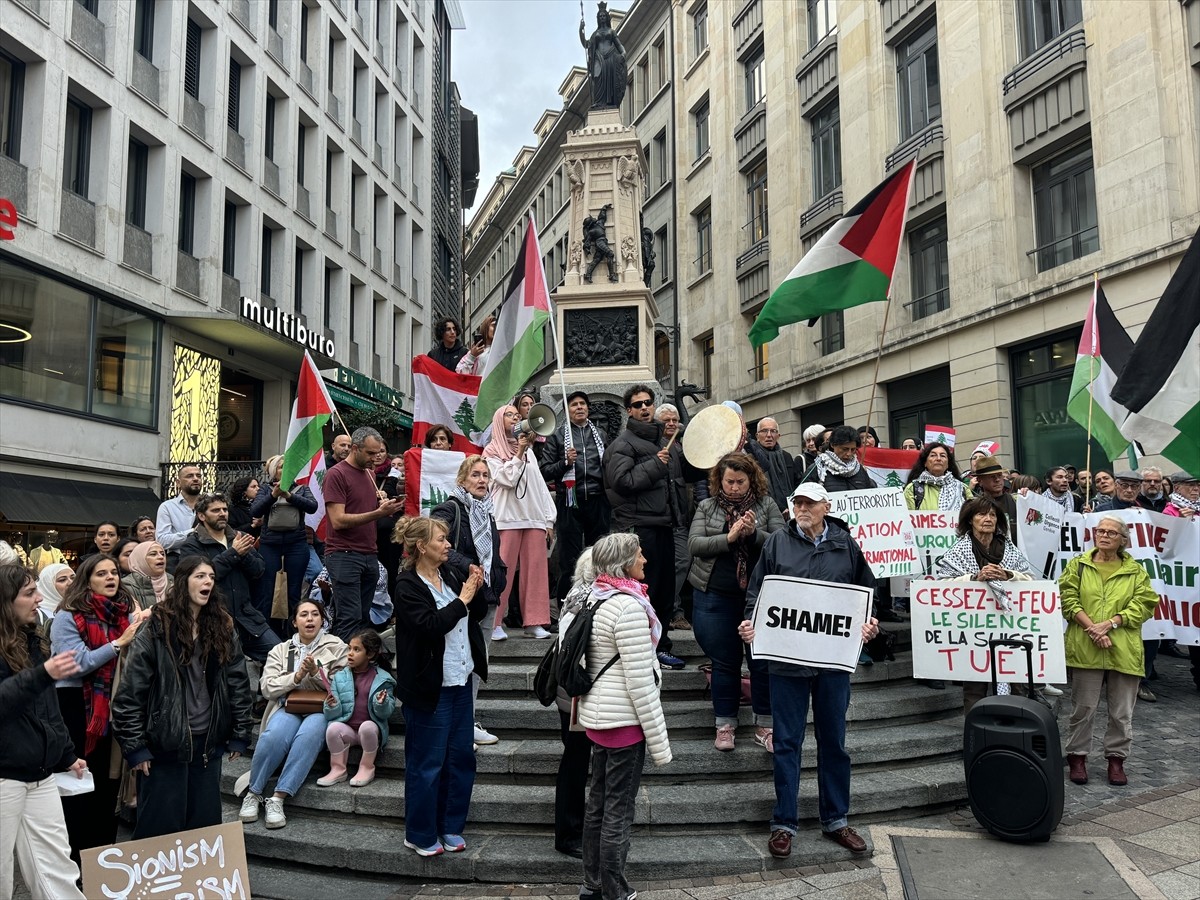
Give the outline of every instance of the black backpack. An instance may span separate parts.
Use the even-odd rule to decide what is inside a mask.
[[[608,598],[600,598],[584,607],[572,620],[557,647],[553,648],[557,651],[554,669],[557,683],[571,698],[588,694],[595,681],[588,673],[586,655],[592,632],[595,612]],[[597,675],[596,680],[610,669],[619,658],[619,654],[614,654]]]

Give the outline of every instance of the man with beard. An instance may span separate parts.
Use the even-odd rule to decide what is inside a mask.
[[[1156,512],[1162,512],[1167,502],[1167,496],[1164,492],[1163,472],[1158,467],[1149,467],[1142,470],[1141,477],[1141,490],[1137,500],[1137,505],[1145,509]]]
[[[344,433],[334,436],[330,446],[330,450],[326,453],[326,470],[331,469],[338,463],[346,459],[350,452],[351,446],[351,435]]]
[[[177,560],[179,549],[189,535],[195,521],[195,508],[202,489],[202,475],[198,465],[185,465],[180,469],[177,479],[178,495],[161,503],[158,508],[156,519],[156,539],[167,551],[172,568]]]
[[[260,663],[264,662],[270,650],[281,641],[271,629],[264,615],[254,604],[255,584],[265,571],[265,565],[254,545],[254,536],[228,528],[228,504],[224,494],[201,495],[194,506],[198,522],[179,547],[179,556],[200,555],[212,565],[221,599],[234,619],[245,656]]]

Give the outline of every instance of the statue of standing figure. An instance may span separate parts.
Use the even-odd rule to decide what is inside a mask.
[[[614,108],[619,107],[626,91],[628,76],[624,49],[611,25],[611,19],[605,0],[601,0],[598,6],[596,29],[589,38],[585,38],[585,22],[581,15],[579,34],[580,41],[587,53],[587,65],[592,87],[592,109]]]
[[[607,239],[607,211],[613,204],[605,204],[596,217],[588,216],[584,219],[582,232],[583,240],[583,252],[591,256],[591,260],[583,277],[584,282],[592,283],[593,272],[602,259],[606,262],[609,274],[609,281],[614,283],[618,282],[618,274],[616,270],[615,255]]]

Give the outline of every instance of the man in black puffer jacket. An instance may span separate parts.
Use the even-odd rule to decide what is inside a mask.
[[[627,389],[623,397],[628,417],[625,429],[605,452],[605,487],[612,513],[610,529],[614,532],[633,530],[637,534],[646,560],[645,577],[650,599],[662,627],[662,636],[657,649],[659,661],[664,668],[682,669],[685,662],[670,654],[672,643],[668,634],[674,605],[674,578],[675,554],[672,527],[682,522],[670,489],[670,452],[664,448],[662,423],[655,420],[654,392],[650,387],[638,384]]]

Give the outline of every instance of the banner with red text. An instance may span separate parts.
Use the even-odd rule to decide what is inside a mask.
[[[1043,577],[1057,579],[1068,561],[1093,547],[1092,530],[1104,516],[1115,516],[1129,525],[1131,541],[1127,551],[1147,572],[1161,600],[1153,618],[1143,625],[1142,635],[1145,640],[1174,639],[1185,645],[1200,645],[1200,523],[1137,508],[1086,514],[1066,513],[1060,505],[1040,495],[1016,496],[1018,515],[1018,544],[1035,570],[1042,572]]]
[[[1008,590],[1010,610],[1000,610],[987,584],[944,580],[914,580],[910,605],[914,678],[965,681],[991,681],[988,641],[992,639],[1026,639],[1033,643],[1033,679],[1035,683],[1066,683],[1066,672],[1062,615],[1055,581],[1014,582]],[[1006,648],[996,650],[998,682],[1027,683],[1027,664],[1024,649]]]
[[[958,512],[932,510],[928,511],[908,511],[913,531],[917,562],[911,575],[891,578],[890,590],[893,597],[909,597],[912,580],[923,576],[932,577],[936,575],[938,564],[942,558],[958,540],[957,529]]]
[[[879,578],[911,574],[917,564],[912,527],[902,490],[893,488],[838,492],[831,494],[831,515],[846,521],[851,535],[861,548],[874,575]]]

